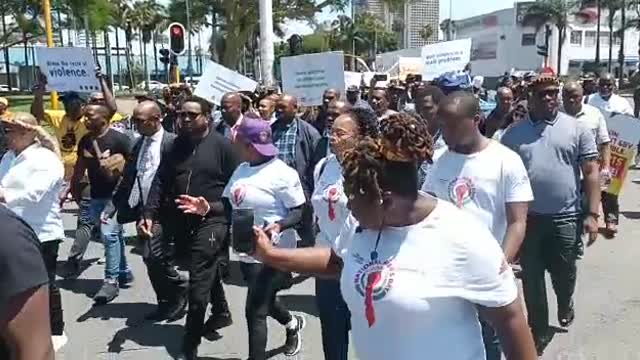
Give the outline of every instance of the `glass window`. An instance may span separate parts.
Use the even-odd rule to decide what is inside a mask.
[[[596,31],[585,31],[585,47],[595,47],[596,45]]]
[[[607,31],[608,32],[601,31],[600,36],[600,45],[606,47],[610,46],[609,45],[609,32]]]
[[[524,46],[534,46],[536,43],[536,34],[534,33],[529,33],[531,34],[524,33],[526,34],[522,34],[521,45]]]
[[[581,46],[582,44],[582,40],[583,32],[581,31],[571,31],[570,36],[570,44],[572,45]]]

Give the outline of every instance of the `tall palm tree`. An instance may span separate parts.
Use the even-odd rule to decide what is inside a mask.
[[[153,34],[160,23],[166,18],[164,6],[158,3],[154,0],[145,0],[141,1],[137,1],[133,6],[132,18],[133,26],[138,30],[141,42],[141,50],[143,69],[145,76],[145,90],[149,90],[149,73],[147,61],[147,45],[153,38]]]
[[[613,57],[614,33],[614,25],[616,14],[620,10],[622,5],[620,0],[601,0],[603,7],[607,9],[607,23],[609,30],[609,47],[608,56],[607,71],[611,72],[612,69]]]
[[[123,83],[122,77],[121,79],[122,73],[120,58],[120,29],[126,30],[127,24],[127,17],[131,10],[127,1],[125,0],[112,0],[114,8],[114,20],[113,27],[115,32],[116,59],[118,78],[118,83],[121,87]],[[129,69],[129,61],[128,54],[126,54],[126,59],[127,69]],[[129,70],[126,72],[129,73]]]
[[[431,25],[430,24],[426,24],[421,30],[420,28],[420,35],[422,39],[426,42],[430,41],[434,33],[434,31]]]
[[[576,11],[579,3],[573,0],[539,0],[531,4],[525,14],[524,23],[527,24],[535,25],[538,30],[545,24],[551,24],[557,28],[558,32],[557,67],[556,72],[561,75],[562,59],[562,49],[566,39],[566,30],[568,26],[568,17]]]

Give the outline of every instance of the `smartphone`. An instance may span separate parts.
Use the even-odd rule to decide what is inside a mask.
[[[234,209],[232,213],[232,247],[236,253],[252,254],[255,249],[255,243],[253,227],[254,225],[254,209]]]
[[[373,77],[374,80],[379,81],[387,81],[388,79],[388,74],[375,74]]]

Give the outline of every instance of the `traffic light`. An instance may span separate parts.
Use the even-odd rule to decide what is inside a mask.
[[[182,55],[185,50],[185,29],[183,25],[179,23],[173,23],[169,25],[170,50],[173,55]]]
[[[548,57],[549,53],[548,50],[548,46],[546,45],[538,45],[537,48],[537,54],[544,57]]]
[[[160,49],[159,52],[161,56],[160,58],[160,62],[164,64],[168,64],[170,60],[170,51],[167,49]]]

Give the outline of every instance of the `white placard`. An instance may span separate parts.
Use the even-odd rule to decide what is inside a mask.
[[[471,51],[472,39],[457,40],[427,45],[422,48],[422,60],[424,65],[423,72],[423,80],[431,80],[447,72],[462,71],[470,61],[471,57]]]
[[[325,90],[332,88],[343,91],[345,86],[344,57],[342,52],[328,52],[330,53],[309,54],[290,57],[283,57],[281,60],[283,91],[287,94],[292,95],[298,98],[300,104],[306,106],[316,106],[322,104],[322,96]]]
[[[359,72],[346,71],[344,72],[345,80],[345,89],[349,87],[350,86],[355,86],[360,87],[362,79],[363,74]]]
[[[100,85],[95,75],[95,64],[93,56],[89,48],[64,47],[51,48],[43,47],[36,47],[36,52],[37,62],[41,72],[47,77],[47,90],[55,90],[59,92],[65,92],[72,91],[84,93],[97,92],[101,90]]]
[[[212,61],[208,61],[206,67],[194,92],[194,95],[201,97],[214,104],[219,105],[222,98],[227,92],[246,91],[254,91],[257,86],[257,82],[238,73]]]

